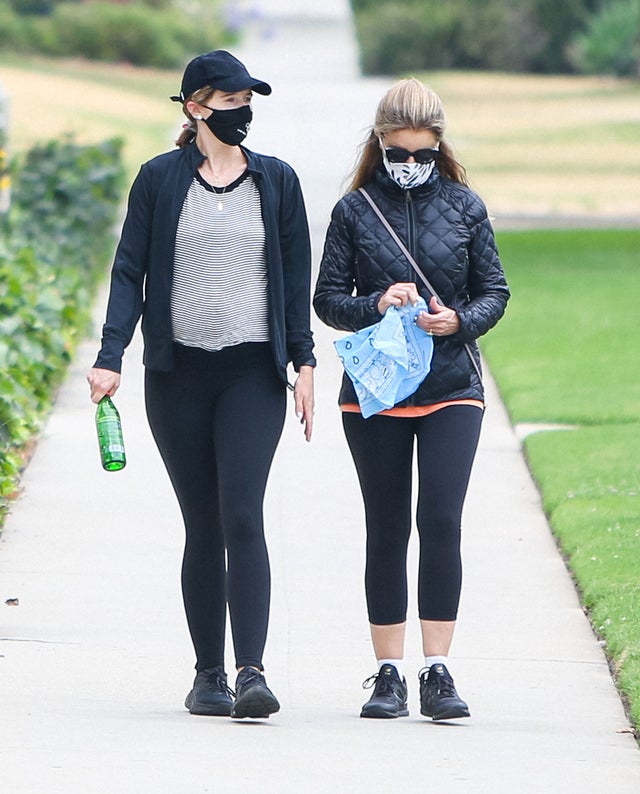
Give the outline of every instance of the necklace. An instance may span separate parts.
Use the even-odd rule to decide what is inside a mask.
[[[223,196],[228,186],[225,186],[220,189],[212,185],[214,192],[219,196]],[[224,207],[224,203],[222,198],[219,198],[217,205],[218,211],[223,211]]]

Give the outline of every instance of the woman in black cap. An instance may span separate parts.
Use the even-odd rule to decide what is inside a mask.
[[[296,413],[310,441],[313,417],[313,342],[310,327],[310,247],[307,220],[299,183],[291,167],[278,159],[255,154],[241,145],[250,127],[252,91],[268,96],[271,86],[250,76],[243,64],[226,51],[214,51],[195,58],[185,69],[179,100],[188,119],[174,151],[162,154],[143,165],[131,189],[127,212],[112,271],[111,287],[100,352],[88,376],[93,403],[118,390],[123,353],[141,315],[144,341],[145,397],[148,421],[178,498],[187,532],[181,579],[185,608],[196,655],[196,677],[185,703],[191,713],[261,718],[277,711],[280,705],[264,679],[262,658],[267,632],[270,595],[270,570],[264,535],[262,508],[269,469],[283,428],[289,361],[298,374],[293,388]],[[237,671],[235,694],[228,686],[223,662],[227,602],[229,607]]]

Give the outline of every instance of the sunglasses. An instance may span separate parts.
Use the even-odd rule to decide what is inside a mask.
[[[424,148],[413,152],[400,147],[385,147],[385,151],[387,158],[390,163],[406,163],[411,156],[416,162],[422,164],[426,164],[435,160],[440,153],[438,149]]]

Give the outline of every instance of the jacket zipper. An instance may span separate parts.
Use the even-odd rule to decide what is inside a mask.
[[[405,202],[408,234],[408,249],[417,262],[417,251],[415,213],[413,202],[410,191],[405,191],[406,198]],[[408,273],[408,277],[407,281],[415,281],[415,275],[413,269],[409,263],[407,263]]]
[[[411,196],[411,192],[408,189],[405,193],[406,198],[405,202],[408,238],[407,242],[409,251],[413,257],[417,262],[417,240],[415,212],[413,200]],[[407,262],[408,274],[407,282],[416,281],[415,273],[410,263]],[[404,402],[407,407],[415,405],[415,391],[414,394],[410,395]]]

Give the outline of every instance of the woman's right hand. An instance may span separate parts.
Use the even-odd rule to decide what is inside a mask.
[[[99,368],[91,368],[87,374],[87,380],[90,386],[90,393],[92,402],[97,404],[105,395],[112,396],[115,394],[120,384],[120,373],[105,369]]]
[[[377,308],[380,314],[384,315],[390,306],[403,306],[409,303],[414,306],[420,297],[415,283],[409,282],[398,282],[389,287],[379,300]]]

